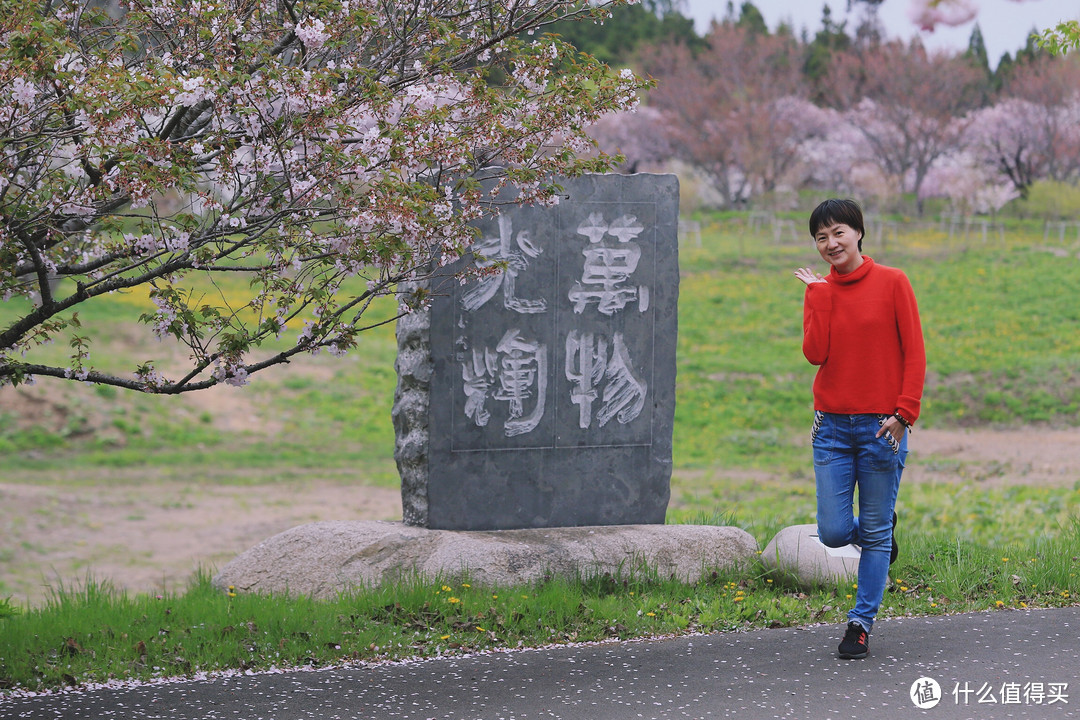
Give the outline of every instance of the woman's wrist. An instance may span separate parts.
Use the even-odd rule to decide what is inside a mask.
[[[913,423],[909,422],[898,410],[893,413],[893,417],[905,427],[910,428]]]

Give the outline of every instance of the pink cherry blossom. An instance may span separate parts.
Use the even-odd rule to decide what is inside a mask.
[[[946,155],[938,159],[928,173],[925,181],[920,190],[923,197],[944,197],[951,201],[952,210],[965,215],[973,213],[985,214],[997,212],[1009,201],[1020,195],[1008,178],[991,166],[981,163],[975,155],[969,152],[958,152]]]
[[[938,24],[953,26],[962,25],[972,20],[978,15],[980,8],[974,0],[911,0],[908,12],[909,18],[924,31],[932,32]],[[1026,2],[1034,0],[1009,0],[1018,3]]]
[[[10,91],[11,97],[14,102],[20,105],[28,107],[33,103],[38,94],[36,87],[31,83],[26,83],[22,77],[17,77],[13,79]]]
[[[910,19],[922,29],[928,31],[933,31],[937,23],[953,26],[965,24],[975,18],[979,10],[978,5],[972,0],[912,0],[908,13]]]

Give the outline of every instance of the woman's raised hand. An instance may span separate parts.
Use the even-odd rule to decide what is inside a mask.
[[[824,278],[820,274],[815,272],[811,267],[803,267],[795,270],[794,273],[795,277],[807,285],[819,282],[826,282]]]

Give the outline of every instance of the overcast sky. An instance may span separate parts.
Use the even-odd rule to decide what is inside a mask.
[[[1032,28],[1043,30],[1067,19],[1080,19],[1080,0],[1031,0],[1027,2],[1015,2],[1008,0],[975,0],[981,11],[975,21],[955,28],[940,26],[932,33],[920,31],[907,17],[910,0],[885,0],[879,10],[879,16],[888,36],[908,38],[918,32],[927,48],[962,50],[966,48],[974,23],[978,22],[983,34],[991,65],[995,67],[1003,52],[1013,54],[1024,45]],[[762,13],[771,31],[781,22],[788,21],[795,29],[798,35],[805,26],[811,38],[821,26],[823,0],[751,0]],[[694,18],[699,32],[704,32],[711,18],[723,16],[727,0],[685,0],[688,14]],[[846,13],[847,0],[833,0],[829,3],[835,22],[848,18],[849,33],[857,25],[859,9]],[[741,4],[741,0],[734,0],[736,10]]]

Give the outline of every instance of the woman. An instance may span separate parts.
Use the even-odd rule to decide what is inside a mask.
[[[868,638],[883,597],[889,566],[897,554],[893,536],[896,519],[894,508],[907,453],[907,431],[918,418],[925,373],[925,352],[917,305],[910,282],[902,271],[878,264],[861,253],[864,227],[861,209],[853,200],[830,199],[820,204],[810,216],[809,227],[821,257],[832,267],[825,278],[808,267],[795,269],[795,276],[805,284],[803,353],[809,362],[819,367],[813,386],[815,413],[812,435],[817,494],[819,540],[828,547],[861,546],[855,607],[848,614],[848,627],[838,649],[840,658],[855,659],[868,655]],[[859,516],[853,517],[853,495],[858,486]]]

